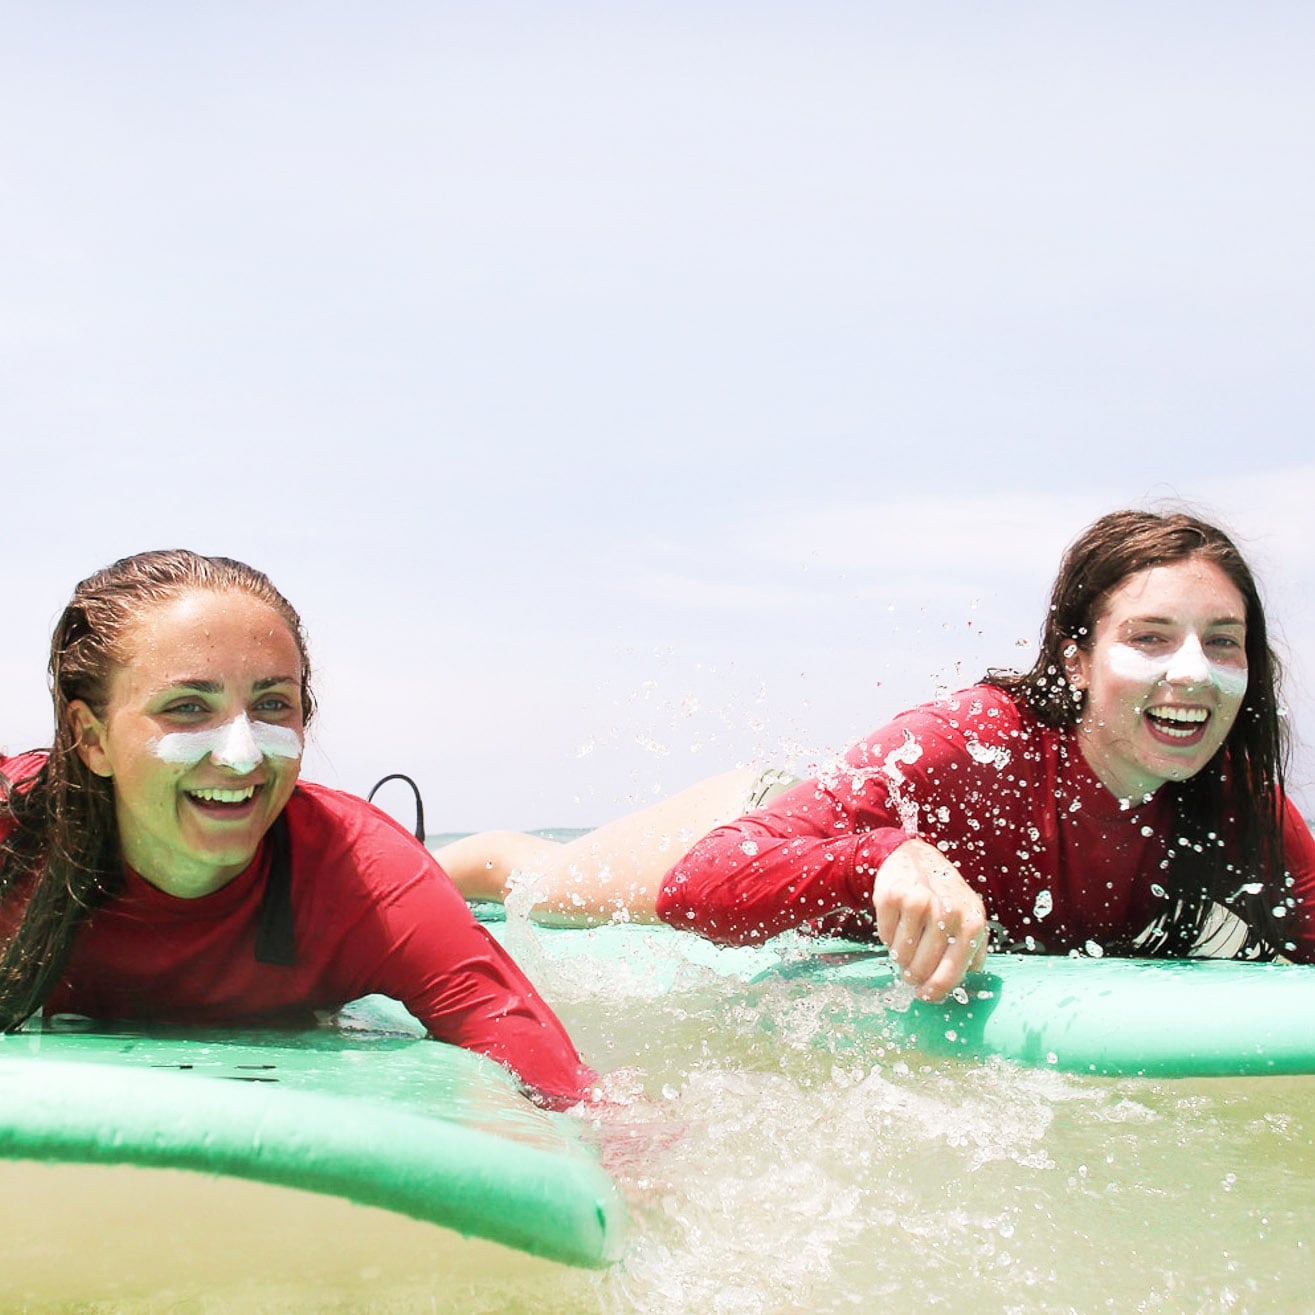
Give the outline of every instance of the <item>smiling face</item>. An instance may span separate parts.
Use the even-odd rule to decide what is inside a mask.
[[[300,651],[288,623],[265,603],[238,590],[193,590],[145,611],[123,637],[124,662],[113,669],[101,716],[80,699],[69,706],[80,757],[93,773],[112,779],[120,844],[124,860],[150,883],[172,894],[192,899],[219,888],[249,865],[265,833],[290,798],[299,771],[303,725]]]
[[[1247,689],[1246,606],[1243,596],[1220,567],[1199,557],[1135,572],[1108,595],[1086,649],[1074,645],[1065,662],[1069,682],[1086,694],[1077,734],[1084,757],[1102,783],[1121,799],[1141,800],[1166,782],[1186,780],[1202,770],[1224,743],[1235,722]]]

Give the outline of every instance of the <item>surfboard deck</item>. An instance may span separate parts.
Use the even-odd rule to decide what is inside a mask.
[[[661,925],[615,924],[589,929],[556,929],[509,924],[491,909],[482,911],[492,931],[515,952],[528,934],[551,962],[592,958],[633,974],[659,993],[689,988],[703,974],[737,981],[746,992],[776,984],[806,990],[829,985],[850,990],[857,1012],[871,1008],[862,1026],[898,1045],[936,1056],[1001,1057],[1025,1064],[1091,1074],[1161,1077],[1292,1075],[1315,1073],[1315,967],[1201,959],[1176,961],[1004,954],[992,954],[984,972],[972,974],[952,997],[936,1005],[917,1000],[882,947],[790,933],[760,946],[723,947]]]
[[[568,1264],[597,1267],[612,1262],[621,1250],[626,1215],[617,1188],[567,1120],[533,1106],[502,1067],[483,1056],[427,1039],[399,1006],[377,998],[358,1007],[355,1025],[291,1033],[279,1031],[185,1032],[163,1028],[118,1031],[40,1030],[0,1037],[0,1159],[182,1169],[246,1179],[344,1198]]]

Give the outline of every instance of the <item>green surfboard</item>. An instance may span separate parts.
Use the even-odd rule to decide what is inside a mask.
[[[996,954],[951,997],[935,1005],[917,1000],[899,981],[897,968],[880,946],[790,934],[761,946],[719,947],[696,936],[664,927],[618,924],[584,930],[550,929],[498,922],[498,912],[489,911],[490,929],[520,955],[518,939],[529,935],[549,961],[596,961],[626,970],[665,991],[680,991],[710,977],[738,983],[741,991],[781,990],[803,992],[830,985],[850,992],[849,1018],[870,1032],[923,1053],[978,1058],[993,1056],[1072,1072],[1169,1077],[1315,1074],[1315,966],[1196,959],[1177,961]]]
[[[358,1025],[302,1032],[248,1031],[185,1033],[169,1029],[122,1031],[43,1030],[0,1037],[0,1159],[195,1170],[338,1196],[572,1265],[602,1267],[620,1255],[626,1214],[615,1185],[575,1132],[575,1122],[532,1106],[503,1067],[482,1056],[425,1038],[398,1005],[377,998],[356,1007]]]

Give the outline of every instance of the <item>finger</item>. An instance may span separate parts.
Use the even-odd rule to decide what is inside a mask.
[[[883,887],[874,892],[874,904],[877,920],[878,939],[891,950],[892,956],[898,958],[895,952],[901,908],[898,902],[892,899]]]
[[[899,909],[898,921],[890,939],[887,944],[892,958],[902,966],[902,977],[911,981],[910,968],[920,950],[925,931],[925,919],[917,904],[906,901]]]
[[[902,885],[892,892],[892,916],[897,919],[887,944],[892,957],[902,968],[901,977],[917,987],[935,970],[944,951],[945,936],[935,917],[936,901],[925,887]]]
[[[934,1002],[939,1001],[960,985],[978,949],[975,940],[967,937],[946,937],[943,952],[938,961],[922,980],[918,993],[920,998]]]
[[[989,946],[989,937],[988,930],[984,927],[982,931],[975,939],[975,949],[969,971],[979,972],[984,970],[988,956]]]
[[[900,925],[907,912],[908,883],[900,878],[894,870],[887,872],[883,871],[874,888],[873,901],[877,918],[878,934],[881,940],[891,951],[893,957],[900,958],[897,948],[901,935]],[[903,932],[906,937],[909,929],[907,924]]]
[[[912,954],[904,960],[904,979],[920,990],[940,968],[947,950],[947,938],[943,929],[931,916],[924,919],[918,943]]]
[[[967,972],[984,959],[986,926],[984,909],[979,899],[966,891],[963,903],[940,902],[940,917],[928,921],[929,928],[933,928],[938,935],[925,937],[919,961],[911,966],[911,978],[921,983],[920,997],[933,1001],[941,999],[960,984]]]

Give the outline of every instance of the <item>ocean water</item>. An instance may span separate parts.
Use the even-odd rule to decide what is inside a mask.
[[[681,959],[677,971],[658,973],[603,957],[559,961],[545,950],[549,934],[513,917],[503,939],[566,1023],[585,1056],[604,1074],[609,1102],[581,1126],[626,1195],[634,1226],[621,1262],[600,1274],[567,1268],[480,1244],[440,1240],[436,1230],[345,1204],[262,1197],[259,1206],[229,1183],[199,1206],[184,1201],[141,1220],[136,1231],[176,1263],[166,1286],[77,1301],[12,1300],[4,1310],[225,1314],[236,1312],[460,1312],[469,1315],[762,1315],[907,1309],[998,1315],[1027,1312],[1295,1315],[1315,1310],[1315,1077],[1151,1080],[1077,1076],[994,1061],[932,1059],[874,1036],[862,1013],[881,1004],[837,985],[803,986],[784,978],[750,987]],[[75,1190],[92,1223],[73,1221],[71,1191],[55,1182],[7,1198],[8,1224],[46,1198],[51,1216],[32,1225],[30,1247],[81,1235],[87,1267],[114,1270],[115,1255],[94,1251],[89,1240],[105,1209],[83,1183]],[[245,1235],[234,1255],[202,1259],[202,1238]],[[292,1253],[279,1246],[280,1228],[322,1245]],[[297,1210],[327,1209],[322,1221],[295,1227]]]
[[[751,989],[687,970],[675,992],[657,992],[615,964],[553,963],[526,924],[509,941],[594,1064],[612,1072],[619,1104],[593,1123],[603,1156],[629,1198],[637,1228],[621,1265],[600,1276],[558,1278],[517,1309],[616,1312],[840,1312],[895,1302],[922,1310],[997,1312],[1306,1312],[1315,1306],[1315,1078],[1161,1080],[1092,1078],[993,1062],[928,1060],[874,1040],[854,1012],[872,1006],[841,987],[800,989],[786,981]]]
[[[603,1073],[614,1102],[587,1129],[631,1206],[633,1234],[621,1263],[600,1275],[567,1270],[485,1280],[444,1296],[434,1310],[565,1315],[781,1315],[905,1308],[1005,1315],[1027,1312],[1295,1315],[1315,1311],[1315,1077],[1156,1080],[1078,1076],[999,1061],[933,1060],[876,1038],[861,1016],[874,1003],[841,986],[801,987],[784,979],[750,988],[682,961],[678,972],[652,975],[623,963],[585,956],[563,964],[544,950],[547,933],[513,916],[503,939],[563,1019],[586,1057]]]

